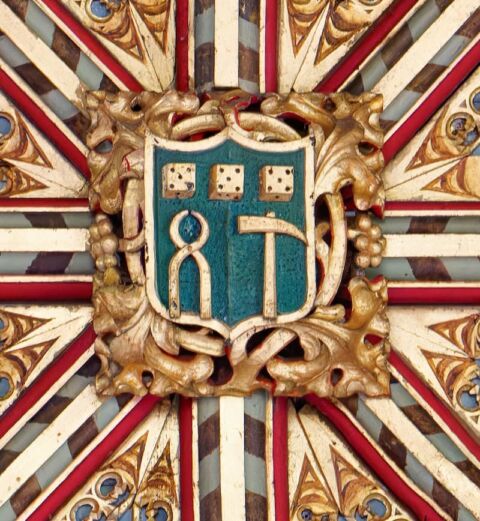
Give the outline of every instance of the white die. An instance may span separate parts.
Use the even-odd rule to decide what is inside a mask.
[[[289,201],[292,199],[294,191],[294,170],[293,166],[281,166],[265,165],[260,171],[260,195],[259,197],[261,201]]]
[[[196,168],[194,163],[168,163],[163,166],[162,171],[162,189],[163,197],[173,199],[173,198],[182,199],[193,197],[196,187]]]
[[[209,191],[209,198],[215,200],[238,200],[243,197],[244,189],[244,166],[239,164],[215,164],[210,168]]]

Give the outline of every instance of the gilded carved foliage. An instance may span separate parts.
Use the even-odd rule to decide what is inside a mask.
[[[480,198],[480,184],[476,173],[478,166],[472,154],[480,143],[480,92],[478,88],[468,94],[465,99],[453,106],[448,106],[444,108],[434,125],[408,166],[408,171],[448,160],[455,160],[452,166],[441,175],[428,183],[422,189],[448,193],[453,195]]]
[[[5,349],[19,342],[33,331],[48,322],[48,319],[43,319],[25,315],[15,313],[0,309],[0,349]]]
[[[355,34],[369,25],[375,18],[375,12],[372,7],[381,4],[383,0],[342,0],[341,2],[330,0],[329,11],[325,27],[320,44],[317,51],[316,60],[316,65],[320,62],[342,44],[352,38]]]
[[[381,482],[367,469],[360,462],[347,446],[342,438],[328,426],[326,421],[308,404],[296,411],[291,404],[289,412],[289,471],[290,503],[290,521],[329,521],[338,519],[380,521],[405,521],[411,518],[387,491],[383,489]]]
[[[17,161],[45,167],[53,167],[48,159],[28,129],[27,126],[17,111],[13,110],[7,112],[0,112],[0,198],[6,197],[10,197],[29,193],[46,188],[47,186],[22,170],[19,166],[12,163]]]
[[[41,319],[34,317],[15,313],[0,309],[0,381],[1,385],[0,396],[0,402],[8,399],[12,396],[14,392],[19,391],[23,386],[28,377],[49,349],[53,344],[54,340],[44,342],[26,347],[16,348],[16,344],[20,343],[24,338],[37,329],[48,322],[48,319]]]
[[[351,516],[356,519],[360,516],[369,519],[374,519],[380,521],[406,521],[406,519],[391,502],[380,487],[364,475],[356,468],[347,461],[338,451],[331,447],[332,462],[334,466],[340,502],[340,509],[343,515]]]
[[[291,94],[287,96],[271,95],[262,100],[241,91],[213,93],[202,102],[195,94],[167,91],[161,94],[122,92],[116,95],[99,92],[87,94],[85,102],[92,123],[86,140],[90,150],[88,160],[92,175],[89,198],[91,207],[99,212],[91,229],[91,251],[97,266],[94,282],[94,326],[97,333],[96,351],[103,364],[97,379],[97,389],[102,395],[128,392],[164,395],[174,392],[189,395],[249,394],[256,389],[268,389],[277,394],[300,395],[313,391],[320,395],[345,396],[358,391],[378,396],[388,392],[388,374],[385,357],[388,351],[388,322],[385,315],[386,286],[384,281],[370,282],[361,278],[353,279],[349,285],[353,308],[347,320],[344,305],[330,305],[341,283],[348,239],[341,190],[350,184],[356,208],[366,212],[373,207],[382,210],[384,197],[381,179],[383,135],[378,125],[382,97],[371,94],[355,97],[348,94]],[[302,130],[289,124],[290,117],[304,122],[315,145],[315,167],[314,198],[327,209],[330,219],[318,219],[316,249],[321,276],[314,307],[305,318],[283,325],[258,328],[241,335],[228,344],[220,335],[207,328],[187,328],[164,318],[154,311],[147,297],[144,260],[145,232],[142,219],[145,211],[143,145],[147,130],[162,139],[185,141],[205,133],[214,134],[229,128],[252,140],[290,142],[302,138]],[[297,341],[302,355],[291,360],[282,356],[284,350]],[[374,234],[366,248],[373,258],[381,254],[373,244],[382,240]],[[339,232],[326,237],[328,226]],[[110,216],[121,216],[120,230],[116,222]],[[255,332],[262,332],[263,338],[251,339]]]
[[[302,518],[309,517],[312,521],[321,520],[324,515],[335,515],[338,511],[336,503],[332,497],[331,493],[319,478],[317,473],[307,455],[305,455],[298,481],[298,483],[292,503],[292,507],[290,517],[290,521],[302,521]],[[306,513],[312,513],[307,517]]]
[[[6,163],[0,164],[0,198],[5,197],[9,197],[32,192],[46,188],[46,185],[35,179],[21,170]]]
[[[51,167],[51,164],[28,129],[21,117],[15,110],[8,113],[0,112],[0,117],[4,122],[5,128],[9,128],[8,132],[0,133],[0,159],[4,161],[14,160]]]
[[[161,519],[170,521],[179,519],[178,480],[178,466],[174,463],[178,456],[178,422],[176,414],[176,405],[172,405],[164,399],[143,422],[136,427],[129,437],[103,465],[89,478],[87,482],[56,515],[55,519],[59,521],[95,521],[99,519],[119,519],[124,514],[134,521]]]
[[[466,355],[451,355],[435,353],[423,348],[422,352],[451,403],[459,407],[477,422],[480,417],[480,368],[479,364],[480,358],[480,316],[476,314],[458,319],[432,325],[428,327],[463,351]]]
[[[68,519],[74,521],[83,515],[82,519],[95,520],[103,516],[107,517],[113,514],[119,516],[131,506],[139,485],[139,473],[148,433],[145,433],[132,445],[128,449],[113,460],[99,469],[91,486],[75,504],[70,511]]]
[[[129,1],[123,0],[104,0],[94,3],[89,0],[76,0],[76,2],[86,15],[84,19],[86,25],[96,32],[110,39],[119,47],[137,59],[144,61],[145,57],[144,43],[136,22],[134,11],[139,15],[160,46],[162,50],[166,51],[168,30],[168,23],[171,0],[133,0]]]
[[[287,5],[289,18],[289,22],[292,44],[295,54],[297,54],[315,23],[321,15],[329,0],[310,0],[305,2],[304,0],[288,0]]]
[[[25,347],[14,349],[14,348],[3,350],[0,354],[0,380],[2,384],[2,391],[0,394],[0,402],[9,398],[16,392],[21,390],[29,376],[55,342],[56,339]]]
[[[357,33],[369,25],[377,17],[373,7],[381,4],[383,0],[343,0],[339,1],[331,0],[287,0],[288,20],[292,46],[296,56],[321,15],[327,10],[324,28],[316,52],[315,65],[320,62],[341,45],[351,39]]]

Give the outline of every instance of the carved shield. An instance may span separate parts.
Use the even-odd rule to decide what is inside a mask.
[[[254,327],[288,322],[305,316],[313,305],[315,294],[314,208],[314,157],[313,140],[309,137],[289,143],[262,143],[245,137],[234,130],[228,129],[215,137],[195,142],[176,142],[149,136],[146,147],[146,227],[148,252],[147,267],[147,283],[149,300],[162,316],[177,323],[206,326],[231,339]]]

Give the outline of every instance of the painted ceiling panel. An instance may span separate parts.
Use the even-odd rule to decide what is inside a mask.
[[[139,520],[262,520],[269,521],[362,520],[443,519],[465,521],[480,519],[479,368],[480,241],[478,237],[480,130],[480,0],[67,0],[0,0],[0,519]],[[104,361],[93,331],[91,295],[96,263],[90,258],[88,231],[95,219],[88,208],[89,149],[109,155],[113,141],[94,142],[85,103],[87,91],[163,91],[173,88],[203,92],[236,88],[260,96],[266,92],[345,92],[357,96],[368,90],[383,96],[384,110],[378,122],[385,133],[383,180],[386,198],[383,219],[376,215],[370,225],[380,225],[387,244],[380,267],[359,268],[352,259],[359,252],[350,246],[345,276],[386,277],[389,295],[391,396],[383,398],[275,398],[261,391],[250,397],[168,398],[97,395],[95,377]],[[349,301],[345,287],[337,303]],[[347,209],[352,196],[345,192]]]

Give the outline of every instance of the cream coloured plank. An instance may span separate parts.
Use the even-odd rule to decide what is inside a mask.
[[[475,257],[480,256],[480,244],[479,235],[475,234],[391,234],[386,234],[385,237],[387,242],[384,254],[384,258],[415,257]]]
[[[68,405],[52,423],[36,438],[34,442],[13,461],[0,475],[0,489],[2,493],[0,499],[0,506],[4,504],[22,485],[25,481],[41,467],[68,439],[102,404],[102,400],[97,395],[93,384],[84,389],[76,399]]]
[[[66,34],[93,63],[112,80],[115,85],[119,87],[120,90],[129,90],[123,81],[115,75],[113,71],[99,59],[95,53],[91,51],[89,47],[84,43],[82,39],[78,37],[68,24],[55,14],[55,13],[45,1],[41,0],[33,0],[46,15]]]
[[[461,470],[443,456],[438,450],[417,428],[404,414],[390,398],[377,398],[375,399],[366,399],[365,403],[372,412],[379,417],[395,436],[407,446],[409,450],[427,470],[469,510],[476,516],[480,518],[480,503],[478,499],[480,495],[480,489],[473,484]]]
[[[397,63],[374,87],[373,91],[383,94],[384,100],[384,106],[387,107],[408,84],[415,75],[419,73],[430,60],[468,19],[480,5],[480,0],[455,0],[407,51]]]
[[[0,252],[82,252],[87,251],[88,233],[88,229],[73,229],[30,228],[28,229],[0,229]]]
[[[215,32],[214,36],[215,52],[214,77],[214,83],[215,87],[238,87],[239,83],[239,76],[238,72],[239,60],[239,0],[215,0]]]
[[[245,475],[243,454],[244,450],[244,397],[223,396],[219,398],[220,426],[220,441],[219,445],[220,453],[221,504],[223,518],[227,518],[234,512],[236,521],[245,521]]]
[[[0,30],[15,43],[18,47],[36,66],[64,95],[70,101],[81,110],[82,106],[79,94],[84,87],[83,83],[79,79],[76,75],[42,40],[29,30],[27,26],[21,22],[3,1],[0,5]]]

